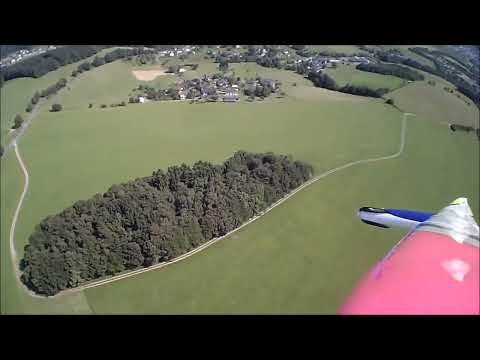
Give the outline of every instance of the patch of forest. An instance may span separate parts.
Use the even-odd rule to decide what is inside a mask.
[[[27,287],[39,294],[53,295],[67,288],[72,288],[102,277],[167,261],[185,253],[211,239],[225,235],[265,209],[312,177],[313,169],[311,165],[298,161],[294,161],[288,156],[269,153],[253,153],[238,151],[222,164],[216,165],[200,160],[192,166],[170,166],[167,171],[157,170],[150,177],[139,178],[123,184],[113,186],[103,194],[98,194],[85,201],[80,201],[56,215],[45,218],[36,228],[25,248],[25,255],[21,262],[22,280]]]

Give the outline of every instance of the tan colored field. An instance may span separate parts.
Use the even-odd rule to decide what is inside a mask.
[[[167,74],[163,68],[156,68],[158,69],[140,70],[132,70],[133,75],[135,76],[137,80],[146,81],[151,81],[155,79],[155,78],[159,76],[167,75]]]

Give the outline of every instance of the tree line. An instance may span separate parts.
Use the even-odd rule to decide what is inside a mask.
[[[73,63],[92,56],[104,49],[113,46],[99,45],[74,45],[62,47],[34,56],[16,64],[6,67],[2,70],[3,80],[6,81],[17,78],[24,77],[32,77],[37,78],[57,69],[62,66]],[[130,57],[142,54],[150,54],[156,51],[153,49],[145,49],[142,47],[127,48],[122,48],[116,49],[108,53],[103,57],[96,57],[93,62],[85,62],[79,65],[72,76],[76,76],[77,74],[116,60],[122,58]]]
[[[480,100],[480,94],[478,88],[472,85],[456,74],[450,71],[440,62],[434,56],[430,56],[427,52],[428,49],[425,49],[417,47],[409,48],[409,50],[434,62],[435,67],[419,63],[420,62],[414,60],[389,51],[377,53],[378,58],[382,61],[396,63],[406,65],[429,73],[440,77],[452,83],[457,89],[461,93],[478,105]]]
[[[356,69],[363,71],[382,74],[385,75],[392,75],[401,78],[406,79],[411,81],[424,80],[424,76],[420,73],[416,71],[409,68],[394,64],[377,64],[371,63],[365,64],[363,63],[356,66]]]
[[[113,185],[104,195],[98,194],[85,201],[80,201],[56,215],[45,218],[36,228],[31,236],[21,263],[22,274],[21,278],[27,287],[40,294],[53,295],[62,290],[78,286],[88,281],[169,260],[183,254],[209,240],[224,235],[259,213],[313,176],[312,166],[283,155],[238,151],[222,164],[216,165],[200,160],[192,166],[170,166],[167,171],[157,170],[150,177],[139,178],[120,185]]]
[[[71,46],[64,46],[26,59],[21,62],[4,68],[2,71],[5,81],[17,78],[26,77],[32,77],[37,78],[57,69],[63,65],[70,64],[91,56],[108,46],[101,45],[73,45]]]
[[[334,79],[327,74],[320,72],[312,72],[314,71],[308,73],[307,78],[317,87],[325,88],[327,89],[355,95],[379,98],[389,91],[389,89],[383,88],[373,89],[366,86],[361,86],[349,84],[342,86],[338,86]]]
[[[155,51],[151,49],[145,49],[137,47],[135,48],[122,48],[116,49],[108,53],[103,56],[95,56],[92,62],[86,61],[78,65],[77,69],[73,70],[71,75],[74,77],[84,72],[103,65],[114,61],[120,59],[129,58],[133,58],[134,56],[141,55],[151,54]]]
[[[415,68],[429,73],[435,75],[439,76],[439,75],[435,68],[425,64],[423,64],[417,61],[391,51],[386,51],[382,52],[377,52],[378,59],[384,62],[387,62],[401,64]]]
[[[442,54],[442,53],[419,47],[408,48],[409,50],[434,62],[435,68],[433,74],[438,76],[452,83],[457,89],[461,93],[478,105],[480,102],[480,92],[478,83],[474,86],[457,74],[465,73],[465,71],[448,59],[443,60],[456,70],[452,72],[437,56]],[[472,73],[467,71],[466,75],[471,77]],[[478,76],[472,76],[474,78],[478,78]],[[478,71],[475,73],[478,75]]]

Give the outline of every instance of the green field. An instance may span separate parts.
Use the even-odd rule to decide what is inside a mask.
[[[204,313],[217,314],[334,313],[359,277],[381,257],[401,237],[402,231],[386,231],[366,226],[355,218],[354,211],[360,205],[385,206],[385,204],[423,209],[438,209],[461,194],[469,196],[473,209],[478,209],[478,149],[467,136],[456,137],[428,122],[410,120],[408,129],[407,152],[403,158],[360,168],[353,168],[326,179],[304,191],[244,230],[183,262],[157,272],[146,273],[141,277],[124,280],[85,291],[93,312],[114,314],[125,313]],[[433,134],[434,139],[448,145],[446,149],[437,149],[424,141]],[[451,171],[462,174],[454,179],[446,174]],[[444,159],[452,161],[446,170]],[[456,157],[464,157],[460,165]],[[378,181],[372,187],[372,178]]]
[[[443,82],[437,82],[435,86],[431,86],[425,81],[411,83],[405,87],[392,92],[387,96],[394,99],[396,105],[403,109],[407,109],[418,114],[427,119],[445,124],[453,123],[479,127],[480,116],[478,107],[462,95],[456,96],[457,92],[452,94],[444,90],[444,86],[449,83]],[[467,106],[466,101],[470,102],[470,106]]]
[[[254,223],[201,253],[167,268],[85,291],[52,299],[31,298],[22,291],[13,275],[8,242],[11,219],[23,185],[23,177],[13,152],[8,152],[1,162],[1,313],[334,313],[354,284],[399,238],[403,232],[372,228],[364,225],[354,215],[359,206],[392,206],[431,210],[439,209],[456,197],[467,196],[478,220],[479,142],[470,134],[454,133],[430,120],[431,115],[424,113],[415,118],[409,118],[405,154],[396,159],[354,167],[323,179],[290,199]],[[15,245],[20,256],[35,225],[46,216],[54,214],[76,201],[107,190],[110,185],[149,174],[156,169],[183,162],[190,164],[200,159],[221,162],[238,150],[284,153],[311,163],[318,173],[357,159],[393,154],[398,148],[402,113],[378,100],[352,96],[315,88],[298,74],[251,64],[230,64],[238,76],[256,76],[276,78],[283,82],[289,96],[281,101],[228,104],[196,104],[161,102],[129,105],[123,108],[87,109],[83,104],[119,99],[125,90],[131,91],[131,64],[115,62],[79,76],[78,81],[51,101],[64,103],[66,110],[58,113],[41,112],[19,143],[19,148],[30,175],[30,186],[17,224]],[[415,91],[414,83],[394,92]],[[407,104],[404,111],[413,111],[418,104]],[[90,83],[98,78],[96,90]]]
[[[61,103],[65,111],[84,108],[88,108],[89,103],[93,103],[94,107],[98,107],[102,104],[110,105],[110,104],[128,100],[128,95],[135,86],[139,83],[131,72],[131,65],[121,61],[110,63],[83,73],[79,75],[75,82],[69,85],[69,89],[65,90],[55,98],[54,102]]]
[[[79,62],[67,65],[49,73],[39,78],[20,78],[9,81],[5,83],[0,92],[1,109],[0,124],[1,126],[0,139],[3,144],[8,137],[9,130],[13,124],[13,119],[17,114],[21,114],[25,120],[27,114],[24,110],[36,91],[40,91],[54,84],[62,77],[68,80],[73,70],[77,68],[78,64],[87,60],[91,61],[95,57],[90,57]],[[115,48],[101,50],[97,55],[102,56],[109,52],[114,50]]]
[[[340,64],[337,68],[330,68],[326,70],[326,73],[334,79],[338,86],[343,86],[348,84],[360,86],[365,86],[373,89],[386,88],[391,91],[406,85],[407,81],[398,77],[389,75],[384,75],[365,71],[357,70],[354,65],[344,65]]]

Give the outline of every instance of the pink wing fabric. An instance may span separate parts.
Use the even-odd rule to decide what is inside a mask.
[[[418,230],[405,239],[391,256],[382,263],[380,272],[378,266],[365,276],[340,310],[341,314],[480,314],[479,248],[468,244],[459,243],[447,235],[426,231]]]

